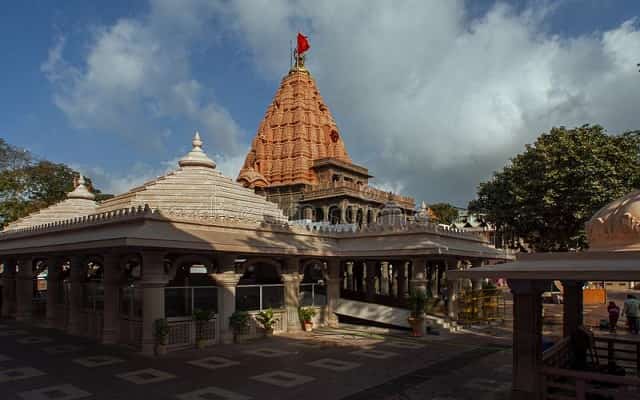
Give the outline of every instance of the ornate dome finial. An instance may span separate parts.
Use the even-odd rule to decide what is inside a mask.
[[[85,179],[81,173],[77,181],[77,185],[73,191],[67,194],[67,198],[72,199],[79,199],[94,200],[96,196],[87,189]]]
[[[201,139],[198,131],[196,131],[192,143],[193,147],[191,151],[179,161],[179,167],[196,166],[207,167],[212,168],[216,168],[216,165],[214,161],[210,159],[202,149],[202,145],[203,143]]]

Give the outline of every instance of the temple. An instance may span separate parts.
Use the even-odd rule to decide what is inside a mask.
[[[342,135],[327,105],[320,94],[313,76],[306,68],[302,57],[297,57],[296,63],[282,81],[260,124],[237,180],[245,186],[265,195],[267,199],[278,204],[290,219],[332,224],[347,224],[368,225],[376,222],[385,204],[392,202],[407,218],[414,214],[415,203],[413,199],[373,188],[369,184],[370,175],[367,168],[353,163],[346,149]]]

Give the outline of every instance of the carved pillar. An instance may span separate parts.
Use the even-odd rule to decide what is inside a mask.
[[[4,271],[2,276],[3,282],[3,290],[2,294],[3,298],[2,307],[2,318],[8,318],[15,314],[16,296],[16,273],[17,261],[13,258],[6,258],[4,261]]]
[[[432,262],[427,262],[428,277],[429,283],[429,290],[432,297],[438,297],[439,284],[438,280],[439,272],[439,265],[434,261],[430,261]]]
[[[75,335],[79,335],[83,334],[83,325],[81,319],[82,315],[81,311],[82,307],[82,286],[83,278],[86,272],[86,267],[85,256],[77,255],[70,258],[70,282],[69,305],[69,321],[67,329],[70,334]]]
[[[142,254],[142,274],[140,282],[140,286],[142,291],[142,309],[143,313],[142,318],[142,352],[145,354],[153,354],[154,351],[155,341],[153,326],[155,320],[161,318],[165,318],[164,295],[164,288],[168,280],[167,276],[164,269],[164,259],[165,253],[160,251],[144,251]]]
[[[448,313],[448,317],[453,320],[458,320],[458,299],[460,292],[460,279],[450,279],[448,276],[447,281],[449,298],[447,311]],[[462,262],[458,260],[452,260],[451,262],[447,261],[447,269],[458,270],[462,268],[461,265]]]
[[[58,257],[49,257],[47,260],[47,293],[46,316],[48,328],[56,328],[60,326],[59,320],[63,317],[57,313],[57,307],[61,295],[60,290],[60,277],[62,270],[62,264],[65,259]]]
[[[340,260],[336,259],[329,259],[327,262],[328,271],[327,286],[327,322],[328,326],[336,328],[338,325],[338,319],[335,313],[338,303],[340,295]]]
[[[242,275],[235,271],[234,261],[236,257],[232,255],[225,255],[218,258],[219,272],[210,276],[216,281],[218,296],[218,323],[220,335],[220,343],[228,344],[233,342],[233,331],[230,326],[230,318],[236,310],[236,287]]]
[[[571,337],[578,327],[583,324],[583,281],[562,281],[563,289],[563,337]]]
[[[347,262],[346,265],[346,278],[347,282],[346,289],[350,291],[354,291],[354,266],[353,262]]]
[[[482,290],[484,278],[477,278],[472,281],[473,286],[473,290],[476,291]],[[481,259],[474,259],[472,260],[471,261],[471,268],[476,268],[481,267],[483,263]]]
[[[402,299],[408,297],[407,282],[407,261],[401,261],[397,263],[397,296]]]
[[[16,320],[32,320],[33,288],[34,284],[33,279],[33,259],[30,257],[20,257],[18,260],[18,269],[16,287],[17,291]]]
[[[412,266],[412,276],[410,282],[412,289],[413,293],[421,292],[422,294],[426,295],[426,291],[427,283],[425,271],[426,267],[424,259],[416,258],[411,260]]]
[[[301,325],[298,314],[298,310],[300,303],[300,283],[303,277],[299,272],[299,260],[293,256],[285,260],[286,272],[281,275],[284,282],[284,296],[285,306],[287,310],[287,331],[297,331],[301,330]]]
[[[368,219],[369,211],[369,207],[368,205],[363,207],[362,225],[364,226],[368,226],[369,222]]]
[[[103,257],[103,275],[104,297],[103,322],[103,326],[102,343],[109,344],[117,343],[119,338],[119,290],[121,283],[120,255],[113,253],[106,253]]]
[[[385,261],[384,261],[380,263],[381,278],[380,279],[380,294],[388,296],[390,292],[389,289],[389,263]]]
[[[341,201],[340,204],[340,224],[345,224],[346,222],[346,211],[347,205],[346,201]]]
[[[514,306],[513,353],[513,370],[512,399],[535,400],[541,399],[541,386],[539,370],[542,366],[542,300],[541,295],[548,286],[548,281],[518,280],[509,280],[508,283],[513,294]]]
[[[329,221],[329,213],[330,207],[328,206],[322,206],[323,213],[323,217],[322,222],[328,223]]]

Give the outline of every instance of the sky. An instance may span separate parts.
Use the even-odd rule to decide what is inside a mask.
[[[23,0],[3,2],[0,18],[0,136],[12,144],[28,149],[38,157],[68,164],[91,178],[103,192],[118,194],[177,167],[177,160],[189,151],[194,130],[200,130],[205,150],[224,174],[235,179],[258,125],[289,66],[289,45],[299,30],[310,38],[307,64],[337,123],[353,162],[368,167],[375,186],[415,197],[418,202],[447,202],[464,207],[475,195],[476,187],[552,126],[603,125],[611,135],[640,128],[640,19],[640,0],[523,0],[519,1],[459,0],[384,1],[380,0],[321,1],[283,0],[113,0],[108,2]]]

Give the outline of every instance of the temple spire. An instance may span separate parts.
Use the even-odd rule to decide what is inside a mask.
[[[179,161],[179,167],[196,166],[200,166],[212,168],[216,168],[216,165],[214,161],[210,159],[202,149],[202,145],[203,143],[201,139],[198,131],[196,131],[192,141],[193,149]]]

